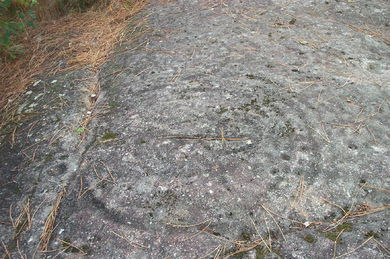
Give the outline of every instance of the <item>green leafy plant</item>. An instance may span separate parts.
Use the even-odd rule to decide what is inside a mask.
[[[86,129],[84,127],[80,127],[76,129],[75,132],[77,134],[82,134]]]
[[[12,58],[16,58],[16,54],[22,54],[24,53],[20,45],[15,44],[15,39],[21,35],[29,27],[34,27],[36,18],[35,12],[32,8],[36,3],[37,5],[37,0],[0,0],[0,52]]]

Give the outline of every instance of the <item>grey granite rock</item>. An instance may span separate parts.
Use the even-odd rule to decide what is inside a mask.
[[[76,169],[64,182],[68,191],[61,204],[50,248],[62,247],[58,239],[66,240],[85,251],[90,258],[248,258],[384,258],[389,256],[390,152],[390,91],[388,14],[389,3],[385,1],[305,1],[207,0],[153,2],[130,26],[129,38],[103,67],[100,74],[101,93],[97,104],[109,107],[103,116],[96,118],[89,132],[90,136],[82,151],[76,151]],[[40,232],[24,232],[23,252],[31,253],[38,240]],[[146,30],[142,38],[132,39],[131,28],[142,28]],[[58,256],[65,257],[71,255],[69,249]],[[45,196],[34,191],[31,198]],[[48,215],[40,209],[37,218]]]

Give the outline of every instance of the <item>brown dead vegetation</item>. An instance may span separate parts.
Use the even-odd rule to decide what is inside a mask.
[[[60,18],[41,21],[36,28],[25,34],[18,43],[26,53],[14,60],[8,59],[0,59],[0,129],[10,122],[17,122],[23,120],[23,115],[16,114],[16,108],[23,92],[36,80],[36,76],[44,74],[51,75],[63,71],[81,68],[86,68],[96,73],[100,65],[105,62],[111,51],[124,35],[125,29],[129,22],[129,18],[140,11],[147,4],[147,0],[113,0],[106,5],[94,8],[82,13],[71,13]],[[57,9],[52,12],[58,13]]]

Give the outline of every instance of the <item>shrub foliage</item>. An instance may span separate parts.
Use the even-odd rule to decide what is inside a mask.
[[[23,53],[23,51],[19,45],[15,44],[15,40],[29,27],[35,26],[35,21],[36,19],[35,12],[32,8],[36,3],[37,5],[37,0],[0,0],[0,51],[3,57],[8,56],[12,58],[15,58],[17,54]]]
[[[28,32],[28,28],[36,26],[37,16],[41,20],[48,18],[59,17],[70,12],[85,12],[95,4],[98,3],[103,4],[109,2],[106,0],[0,0],[0,58],[4,58],[8,57],[15,58],[19,54],[24,54],[23,50],[20,45],[16,44],[17,40],[23,33]],[[38,12],[36,16],[36,11]]]

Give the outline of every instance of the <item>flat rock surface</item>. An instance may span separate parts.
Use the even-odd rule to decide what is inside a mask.
[[[18,252],[37,256],[66,258],[82,256],[90,258],[389,258],[390,233],[390,92],[389,1],[335,1],[179,0],[174,1],[153,1],[130,26],[128,38],[100,71],[99,80],[101,89],[93,122],[82,145],[77,144],[77,126],[86,111],[78,100],[87,96],[81,87],[68,92],[74,95],[62,109],[60,119],[48,124],[67,131],[37,151],[48,150],[39,161],[22,162],[23,141],[2,141],[1,212],[0,239],[7,248],[16,256]],[[59,192],[62,198],[58,208],[48,250],[58,250],[50,253],[36,252],[46,219]],[[15,222],[26,201],[30,202],[34,217],[30,227],[18,226]],[[40,123],[42,131],[26,130],[29,134],[52,134],[54,128]],[[132,41],[132,30],[145,30],[142,37]],[[77,76],[67,79],[76,82]]]

